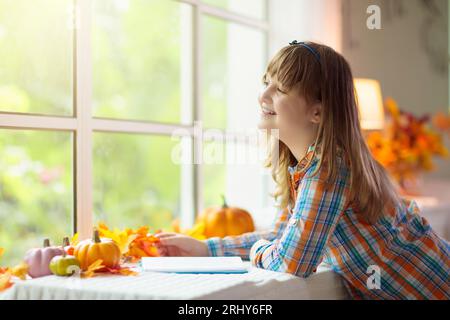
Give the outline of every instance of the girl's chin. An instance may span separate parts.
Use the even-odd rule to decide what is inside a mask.
[[[258,129],[277,129],[277,127],[272,119],[265,119],[261,117],[261,118],[258,124]]]

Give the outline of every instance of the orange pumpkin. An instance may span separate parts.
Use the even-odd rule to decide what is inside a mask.
[[[199,223],[204,223],[205,227],[204,233],[207,238],[216,236],[223,237],[233,235],[239,235],[248,232],[254,231],[254,224],[250,213],[243,209],[235,207],[229,207],[227,204],[224,196],[222,196],[223,200],[223,205],[220,207],[211,207],[206,209],[197,217],[196,222]]]
[[[103,260],[102,264],[106,267],[113,268],[119,266],[121,254],[119,246],[112,240],[107,238],[102,238],[100,239],[98,230],[94,229],[93,238],[85,240],[79,243],[76,247],[74,251],[74,256],[79,260],[80,264],[82,270],[86,270],[90,265],[99,259]]]

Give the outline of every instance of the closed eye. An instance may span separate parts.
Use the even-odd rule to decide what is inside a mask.
[[[277,89],[276,87],[277,91],[283,94],[285,94],[287,93],[277,87]],[[267,87],[269,84],[267,81],[263,81],[264,86]]]
[[[287,93],[281,90],[282,89],[277,88],[277,92],[278,91],[283,94],[285,94]]]

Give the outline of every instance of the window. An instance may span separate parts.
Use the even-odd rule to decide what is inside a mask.
[[[71,7],[72,0],[55,1],[51,0],[35,0],[31,6],[29,0],[0,0],[0,111],[72,116],[73,92],[72,72],[73,66],[73,33],[67,25]],[[45,8],[45,10],[36,10],[36,8]]]
[[[54,132],[27,130],[16,131],[0,129],[0,202],[0,242],[2,247],[14,249],[15,250],[6,250],[5,259],[17,262],[29,248],[37,246],[36,240],[49,237],[55,241],[71,234],[73,230],[73,160],[73,135],[69,132]]]
[[[256,127],[258,116],[257,94],[260,87],[261,74],[264,67],[264,56],[260,54],[264,49],[265,43],[264,32],[256,29],[214,17],[205,16],[201,20],[204,40],[202,54],[202,73],[204,85],[202,93],[203,113],[204,126],[209,128],[234,129]]]
[[[137,135],[110,133],[94,133],[94,222],[104,221],[109,225],[122,228],[127,227],[136,228],[143,225],[157,226],[159,228],[165,228],[170,227],[171,220],[178,215],[181,209],[181,166],[172,161],[172,150],[180,143],[180,139],[174,140],[167,136],[153,135]]]
[[[220,196],[223,192],[234,205],[253,208],[258,200],[242,196],[246,188],[259,188],[261,178],[252,169],[224,164],[208,164],[191,161],[205,138],[195,134],[199,123],[203,133],[212,128],[223,138],[228,131],[237,136],[246,135],[241,129],[255,128],[257,119],[257,95],[267,56],[268,23],[266,17],[267,0],[236,1],[164,0],[60,0],[35,0],[32,5],[28,0],[0,0],[0,157],[1,169],[0,178],[0,246],[7,250],[2,264],[13,264],[21,259],[27,248],[39,245],[44,237],[49,237],[53,243],[59,243],[63,236],[79,231],[81,237],[89,237],[93,226],[100,221],[117,228],[149,225],[153,230],[168,227],[174,218],[180,218],[182,225],[188,226],[194,222],[195,214],[207,206],[221,203]],[[188,161],[175,161],[177,151]],[[242,176],[247,180],[236,185]],[[222,145],[227,151],[232,144]]]
[[[190,28],[184,20],[192,11],[189,5],[171,1],[140,0],[124,1],[96,0],[93,4],[92,46],[93,64],[93,110],[95,116],[112,118],[146,120],[159,122],[178,123],[182,122],[181,113],[181,59],[184,33],[182,29]],[[184,119],[185,123],[189,123],[189,119]]]

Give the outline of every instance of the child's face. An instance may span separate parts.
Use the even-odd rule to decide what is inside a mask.
[[[279,139],[289,146],[299,140],[307,141],[315,138],[318,124],[320,121],[320,105],[308,105],[305,99],[294,89],[287,92],[280,83],[273,81],[268,77],[267,82],[260,94],[258,99],[261,107],[261,117],[258,126],[261,129],[279,129]]]

